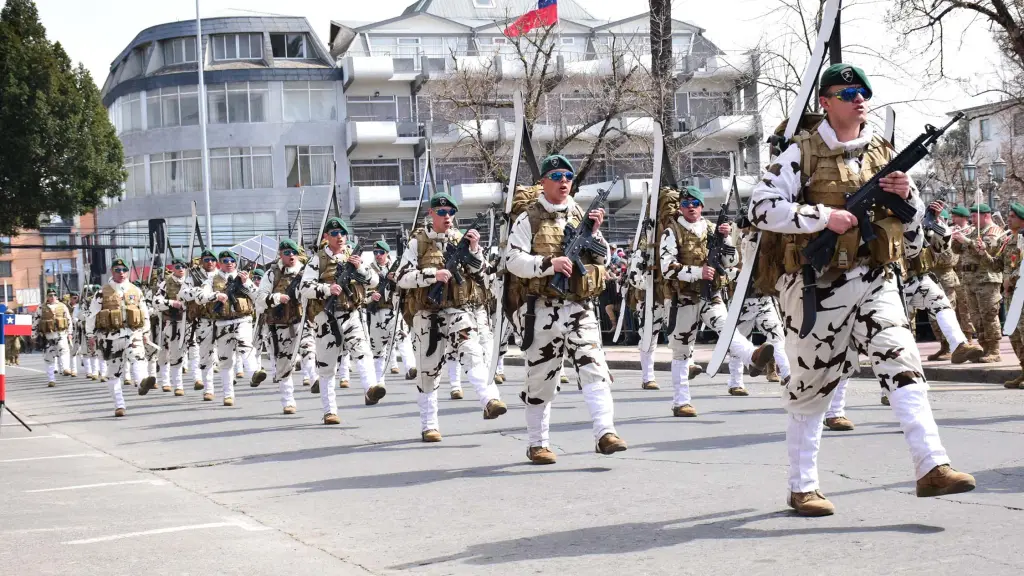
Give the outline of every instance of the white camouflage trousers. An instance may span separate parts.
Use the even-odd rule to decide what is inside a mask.
[[[193,327],[193,338],[198,351],[196,358],[197,369],[194,373],[195,380],[204,383],[204,393],[214,393],[215,387],[213,382],[214,376],[213,368],[216,361],[216,348],[214,340],[214,323],[212,319],[200,318]]]
[[[817,458],[824,418],[836,389],[842,380],[851,376],[858,362],[858,354],[870,359],[873,370],[883,389],[888,390],[892,409],[898,419],[911,452],[917,478],[922,477],[935,466],[949,463],[927,397],[928,386],[924,377],[918,349],[913,337],[894,276],[881,267],[869,269],[861,267],[827,285],[817,287],[817,316],[811,333],[804,340],[798,336],[802,319],[802,280],[798,273],[782,276],[778,284],[786,334],[786,350],[790,357],[791,377],[784,385],[783,400],[789,415],[787,441],[790,459],[790,489],[796,493],[818,489]]]
[[[380,308],[374,313],[369,315],[369,334],[376,378],[378,382],[384,382],[384,373],[390,366],[384,365],[390,350],[390,360],[393,365],[396,358],[400,353],[406,372],[417,366],[405,323],[400,317],[395,321],[396,311],[392,308]]]
[[[576,371],[591,418],[594,437],[599,440],[605,433],[615,433],[613,400],[610,390],[611,378],[602,346],[600,325],[591,303],[583,303],[557,299],[537,299],[535,307],[536,318],[533,330],[533,340],[526,352],[526,377],[520,398],[526,405],[526,419],[530,447],[549,446],[551,403],[559,391],[559,376],[563,363],[563,357],[567,356]]]
[[[115,404],[115,408],[126,408],[122,390],[122,380],[125,375],[125,366],[130,367],[133,381],[139,385],[148,376],[143,341],[143,334],[141,330],[133,331],[127,328],[122,328],[119,332],[102,335],[97,334],[97,345],[109,370],[110,376],[108,386]]]
[[[183,332],[186,328],[186,322],[182,319],[175,321],[165,316],[163,323],[162,341],[158,356],[159,373],[158,378],[158,384],[162,386],[171,386],[177,389],[183,389],[182,377],[187,343],[183,337]]]
[[[737,324],[737,331],[748,338],[755,328],[766,337],[766,342],[773,345],[774,349],[773,355],[780,377],[784,379],[790,374],[789,363],[785,351],[785,341],[784,330],[774,297],[761,295],[756,297],[749,297],[744,300]]]
[[[692,360],[694,343],[701,321],[718,334],[724,326],[727,314],[727,309],[720,295],[716,294],[711,302],[705,302],[697,296],[680,295],[674,329],[669,338],[669,346],[672,351],[672,376],[674,392],[673,408],[691,403],[691,398],[688,380],[688,371]],[[728,383],[729,388],[743,387],[742,374],[744,365],[749,364],[755,348],[742,333],[737,332],[733,336],[729,349],[730,353],[729,368],[730,375]],[[671,313],[671,300],[665,300],[666,317]]]
[[[45,343],[43,357],[46,365],[47,375],[50,382],[55,381],[57,371],[62,371],[69,370],[70,356],[69,358],[70,348],[66,333],[47,333],[44,338]]]
[[[654,357],[660,338],[660,334],[663,328],[665,319],[664,306],[655,300],[652,312],[652,334],[648,343],[642,337],[638,344],[642,376],[642,383],[655,382]],[[640,301],[636,312],[638,317],[637,326],[638,334],[644,334],[644,329],[646,302]]]
[[[337,372],[341,355],[348,353],[355,363],[360,376],[364,392],[378,384],[372,360],[372,354],[362,324],[362,315],[359,310],[347,311],[338,310],[336,321],[340,331],[342,341],[340,347],[332,331],[328,318],[328,314],[323,310],[314,317],[316,346],[316,363],[320,386],[321,403],[324,414],[337,414],[337,408],[335,388],[337,384]],[[382,380],[379,384],[383,386]]]
[[[441,372],[446,360],[446,346],[450,346],[458,362],[467,372],[469,381],[478,395],[481,407],[485,407],[490,400],[501,399],[495,383],[487,381],[488,376],[483,353],[476,328],[477,322],[474,312],[461,309],[447,308],[439,312],[421,311],[414,316],[412,330],[417,355],[418,371],[417,381],[419,407],[421,419],[421,431],[439,430],[437,393]]]
[[[225,399],[234,398],[234,372],[235,354],[241,354],[245,366],[245,374],[252,374],[255,370],[251,353],[253,345],[253,326],[251,317],[245,317],[236,320],[216,321],[213,328],[217,355],[222,383],[222,394]],[[213,389],[212,385],[207,385],[205,392],[212,393]]]
[[[270,354],[273,382],[278,384],[283,408],[288,406],[297,407],[294,396],[295,380],[296,375],[291,360],[292,353],[299,327],[298,321],[290,325],[281,324],[267,325],[268,332],[271,340],[268,350]],[[300,337],[299,348],[299,356],[303,369],[298,375],[301,379],[307,372],[307,367],[313,363],[313,357],[315,342],[310,324],[306,323]]]
[[[937,323],[951,350],[955,350],[961,343],[966,342],[966,338],[960,326],[948,297],[931,274],[911,276],[904,286],[904,294],[908,307],[914,310],[921,310],[926,311],[930,318]]]

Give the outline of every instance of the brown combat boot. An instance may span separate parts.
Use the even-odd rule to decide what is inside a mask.
[[[688,381],[692,381],[696,377],[704,372],[704,368],[698,364],[692,363],[688,369]]]
[[[747,368],[755,368],[760,373],[764,371],[768,363],[772,360],[774,352],[774,345],[766,343],[760,346],[752,353],[750,366]]]
[[[732,396],[749,396],[749,392],[742,386],[732,387],[728,389],[728,393]]]
[[[455,389],[450,391],[450,399],[455,400],[459,400],[464,399],[464,392],[460,389]]]
[[[985,340],[987,341],[982,342],[982,347],[984,351],[984,355],[980,359],[975,362],[979,363],[997,363],[1001,361],[1001,357],[998,340],[992,341]]]
[[[442,436],[438,430],[430,429],[432,430],[423,431],[421,434],[421,441],[425,443],[434,443],[442,441]]]
[[[890,406],[890,401],[888,397],[883,395],[880,400],[881,404],[885,406]]]
[[[205,393],[203,396],[203,400],[206,401],[213,401],[214,399],[214,394],[212,393]]]
[[[338,415],[332,413],[328,413],[323,416],[322,423],[325,425],[336,425],[342,423]]]
[[[627,450],[627,443],[623,440],[613,433],[605,433],[599,440],[596,446],[596,452],[606,455],[609,455],[618,452]]]
[[[1014,378],[1008,381],[1004,382],[1004,387],[1008,389],[1016,389],[1020,388],[1021,383],[1024,382],[1024,371],[1021,374]]]
[[[529,447],[527,453],[528,460],[537,465],[555,464],[556,460],[556,455],[548,447]]]
[[[492,399],[487,404],[483,412],[483,419],[488,420],[495,419],[507,412],[507,406],[503,401],[496,399]]]
[[[927,357],[927,361],[942,361],[951,359],[950,351],[948,342],[944,339],[941,339],[940,349]],[[966,343],[957,348],[963,348]],[[963,363],[954,361],[953,363],[956,364]]]
[[[656,381],[653,380],[649,382],[642,382],[642,390],[661,390]]]
[[[407,372],[405,376],[406,381],[407,380],[414,380],[417,376],[418,372],[416,368],[412,366]],[[496,375],[495,379],[497,382],[497,377]]]
[[[380,385],[376,385],[369,388],[364,395],[364,405],[376,405],[386,394],[386,388]]]
[[[283,414],[287,415],[291,415],[296,413],[297,411],[296,407],[291,405],[290,405],[283,407]]]
[[[671,409],[674,417],[697,417],[697,412],[694,407],[690,404],[686,404],[681,406],[675,406]]]
[[[115,417],[124,417],[126,413],[125,409],[123,408],[116,408],[114,413]]]
[[[314,394],[318,394],[320,391],[320,381],[318,378],[313,384],[310,389],[310,392]]]
[[[930,497],[962,493],[974,490],[976,486],[976,482],[973,476],[952,469],[950,465],[946,464],[935,467],[916,483],[916,496],[921,497]]]
[[[223,401],[223,406],[231,407],[234,405],[234,401],[233,397],[228,397],[230,398],[225,398]]]
[[[340,379],[338,383],[338,388],[341,389],[346,389],[350,387],[350,384],[348,379]]]
[[[818,490],[802,493],[791,493],[788,500],[788,505],[796,511],[798,515],[808,517],[817,517],[831,515],[835,513],[835,506]]]
[[[257,387],[266,380],[267,374],[264,370],[260,369],[253,373],[250,383],[250,387]]]
[[[781,382],[781,378],[778,373],[777,369],[777,365],[773,357],[766,370],[766,378],[768,382],[776,383]]]
[[[844,416],[838,417],[825,418],[824,424],[830,431],[850,431],[854,429],[854,424]]]
[[[181,397],[179,396],[184,396],[184,389],[179,388],[174,390],[174,396],[176,396]]]
[[[194,390],[199,391],[204,389],[204,385],[202,381],[196,380],[194,383]]]
[[[964,342],[959,345],[948,358],[952,364],[962,364],[966,362],[971,362],[975,363],[980,361],[983,356],[985,356],[985,351],[982,347],[972,343]],[[927,357],[930,360],[941,358],[933,358],[938,354]],[[943,347],[949,349],[944,342]]]

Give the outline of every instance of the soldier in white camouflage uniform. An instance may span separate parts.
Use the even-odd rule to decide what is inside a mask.
[[[204,390],[204,401],[213,401],[215,394],[214,371],[216,350],[213,338],[213,320],[210,316],[207,308],[198,298],[204,284],[216,273],[217,257],[210,249],[204,249],[200,256],[200,265],[192,269],[186,277],[179,296],[186,304],[186,317],[189,323],[190,332],[186,335],[193,360],[192,370],[195,390]]]
[[[559,374],[566,354],[577,373],[590,415],[597,452],[608,455],[628,449],[626,442],[617,436],[613,419],[614,408],[610,388],[611,379],[601,341],[600,324],[592,302],[604,289],[605,267],[610,255],[599,229],[605,215],[603,208],[586,214],[569,194],[574,176],[572,164],[562,155],[546,157],[541,166],[543,191],[514,221],[510,232],[507,257],[507,270],[519,280],[507,290],[520,289],[520,297],[509,296],[511,301],[525,301],[525,311],[521,309],[527,372],[521,397],[524,402],[528,436],[527,458],[535,464],[554,464],[556,457],[549,447],[551,403],[559,391]],[[592,226],[594,238],[604,244],[604,253],[596,256],[588,252],[583,254],[584,270],[573,270],[572,261],[564,255],[562,244],[566,225]],[[569,290],[563,295],[549,285],[557,272],[569,277]]]
[[[670,189],[662,189],[659,204],[670,206],[675,209],[662,214],[659,206],[660,247],[657,268],[666,298],[664,305],[669,324],[674,312],[675,320],[669,343],[672,353],[672,377],[674,392],[671,411],[675,417],[693,417],[698,414],[691,402],[688,378],[696,335],[701,322],[716,332],[721,332],[728,312],[720,293],[728,281],[727,277],[718,275],[713,267],[708,265],[707,243],[708,235],[716,232],[715,225],[702,216],[704,195],[697,187],[689,186],[680,193]],[[728,393],[735,396],[748,396],[742,380],[744,366],[750,366],[763,371],[772,358],[774,349],[770,343],[755,348],[745,336],[737,332],[732,338],[730,350]],[[703,281],[713,281],[712,299],[706,303],[700,296]],[[725,236],[725,245],[732,246],[731,225],[727,223],[720,226],[717,232]],[[738,254],[724,254],[722,260],[723,267],[732,268],[738,264]],[[678,193],[678,209],[671,197]]]
[[[86,347],[84,340],[84,323],[79,320],[80,311],[83,307],[78,293],[73,292],[69,294],[69,301],[67,305],[70,312],[71,324],[71,328],[69,332],[69,361],[68,366],[72,376],[77,376],[80,359],[82,353]]]
[[[363,326],[361,309],[365,301],[365,289],[377,287],[379,279],[376,273],[346,245],[346,237],[351,233],[348,225],[339,218],[330,218],[325,225],[324,234],[327,243],[309,262],[304,269],[300,290],[304,299],[309,302],[308,315],[313,317],[315,327],[316,353],[324,424],[340,424],[337,412],[335,385],[340,356],[345,353],[350,354],[360,375],[364,391],[364,404],[376,405],[386,394],[384,383],[377,380],[372,360],[372,355]],[[336,273],[341,266],[355,267],[354,276],[345,287],[336,283]],[[331,315],[326,307],[332,297],[336,303],[335,313]]]
[[[418,372],[418,403],[421,420],[421,441],[438,442],[443,440],[439,430],[437,393],[441,371],[444,365],[446,346],[451,346],[458,361],[468,370],[468,379],[479,397],[484,419],[495,419],[507,411],[495,384],[487,381],[487,368],[484,364],[484,354],[480,344],[476,318],[471,310],[473,292],[482,289],[471,277],[481,273],[484,262],[477,230],[469,230],[465,235],[470,253],[480,260],[478,265],[461,265],[462,285],[457,283],[445,266],[445,249],[450,244],[458,244],[464,236],[453,225],[454,216],[458,209],[457,203],[448,194],[437,194],[430,199],[429,227],[418,226],[413,232],[408,246],[403,255],[398,272],[398,287],[409,291],[406,296],[407,311],[412,314],[412,331],[416,344]],[[444,284],[438,302],[433,302],[428,298],[431,288],[438,283]]]
[[[174,258],[171,264],[173,272],[165,275],[164,280],[160,283],[154,296],[154,308],[162,315],[162,331],[158,361],[159,370],[158,381],[164,387],[172,387],[176,396],[184,396],[183,371],[187,342],[185,338],[188,320],[185,316],[185,302],[180,298],[185,282],[185,276],[188,265],[186,261],[180,258]]]
[[[398,299],[394,275],[390,270],[390,245],[381,239],[374,244],[374,261],[371,266],[381,280],[377,288],[369,296],[371,302],[368,306],[369,325],[370,345],[372,351],[377,382],[384,382],[384,371],[390,367],[384,365],[390,351],[392,363],[400,352],[406,369],[406,379],[411,380],[416,377],[417,369],[411,343],[407,336],[407,329],[399,311],[395,309]],[[380,288],[386,284],[385,279],[389,280],[390,289],[384,294]],[[392,373],[398,373],[396,368]]]
[[[126,366],[130,368],[135,379],[139,383],[138,394],[145,395],[154,388],[156,379],[146,373],[147,366],[144,360],[143,335],[149,328],[149,313],[142,292],[128,280],[128,266],[122,258],[113,258],[110,281],[92,298],[86,325],[86,331],[90,347],[98,347],[109,366],[111,373],[109,388],[115,403],[115,417],[124,417],[126,407],[122,391],[122,378],[126,371]]]
[[[871,86],[862,70],[848,64],[836,64],[825,70],[820,81],[819,100],[827,115],[813,132],[802,132],[772,164],[754,189],[748,215],[753,225],[782,241],[762,243],[758,272],[777,280],[792,374],[782,393],[788,415],[787,441],[790,465],[788,504],[803,516],[820,516],[834,513],[834,507],[818,489],[817,458],[825,415],[839,381],[853,374],[859,354],[868,357],[882,386],[889,388],[892,409],[899,421],[914,461],[918,497],[933,496],[970,491],[976,486],[972,476],[952,470],[931,412],[921,363],[893,270],[902,255],[903,233],[916,227],[925,209],[909,178],[903,172],[894,172],[879,181],[883,191],[906,199],[918,212],[915,221],[907,225],[887,214],[873,214],[872,226],[878,228],[877,238],[863,252],[857,217],[845,210],[846,200],[894,157],[890,144],[874,134],[867,120],[866,99],[871,97]],[[802,250],[814,236],[827,228],[839,236],[833,258],[816,277],[816,317],[807,339],[799,336],[803,315]]]
[[[72,325],[71,312],[65,304],[57,299],[56,291],[51,289],[46,292],[46,302],[37,308],[34,318],[34,325],[33,330],[36,335],[37,341],[44,343],[44,361],[46,365],[48,380],[48,387],[56,387],[56,374],[59,370],[64,376],[70,376],[71,372],[69,368],[69,337],[72,331]]]
[[[79,350],[87,377],[98,382],[105,373],[105,367],[95,347],[90,347],[86,335],[86,323],[92,298],[98,290],[98,286],[89,284],[84,287],[80,301],[72,313],[76,320],[76,327],[80,333],[80,339]]]
[[[312,327],[312,319],[307,317],[301,327],[299,323],[302,315],[298,295],[298,287],[290,294],[288,289],[296,278],[301,279],[304,267],[298,243],[290,239],[284,239],[279,244],[279,259],[267,272],[256,297],[257,311],[263,319],[270,336],[271,370],[280,390],[283,414],[296,414],[297,406],[294,396],[294,385],[292,355],[296,338],[300,338],[300,354],[302,365],[315,364],[313,356],[315,346]]]

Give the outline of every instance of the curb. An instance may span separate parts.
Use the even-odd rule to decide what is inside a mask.
[[[987,384],[999,384],[1016,377],[1022,372],[1017,368],[1005,367],[986,367],[982,365],[963,367],[949,365],[947,366],[924,366],[925,378],[930,381]],[[624,360],[618,359],[608,361],[609,368],[613,370],[640,370],[640,360]],[[860,379],[875,379],[871,366],[862,365],[852,377]],[[525,362],[522,356],[506,356],[505,364],[512,366],[523,366]],[[654,365],[654,371],[671,372],[671,363],[664,361],[656,361]],[[727,364],[723,364],[718,373],[723,374],[729,373]],[[706,368],[707,363],[697,363]]]

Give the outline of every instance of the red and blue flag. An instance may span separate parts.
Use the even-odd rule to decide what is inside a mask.
[[[523,35],[536,28],[541,27],[552,26],[558,22],[557,4],[557,0],[539,0],[537,8],[526,13],[513,22],[504,32],[505,36],[510,37],[515,37]]]

